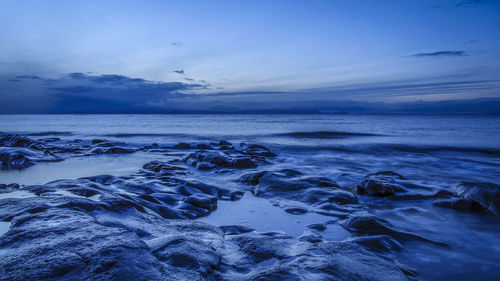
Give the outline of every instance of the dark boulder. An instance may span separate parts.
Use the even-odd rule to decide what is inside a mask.
[[[434,204],[439,206],[452,208],[455,209],[467,211],[473,211],[487,213],[500,216],[500,185],[487,182],[461,182],[456,187],[456,193],[458,198],[436,200]]]
[[[358,183],[357,188],[358,194],[364,194],[374,196],[390,196],[407,191],[407,189],[399,183],[399,180],[405,179],[400,175],[393,172],[378,172],[378,173],[367,175],[362,181]]]

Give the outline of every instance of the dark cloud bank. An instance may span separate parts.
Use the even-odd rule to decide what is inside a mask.
[[[5,78],[0,84],[4,88],[0,97],[0,114],[48,114],[79,113],[83,114],[104,113],[116,114],[123,113],[151,114],[166,113],[212,113],[216,114],[231,113],[249,114],[254,113],[298,114],[329,113],[360,114],[500,114],[500,98],[464,100],[451,100],[434,102],[424,101],[391,103],[358,101],[366,100],[382,93],[386,97],[423,96],[430,94],[447,94],[466,89],[472,91],[486,90],[498,91],[499,81],[455,81],[435,83],[404,83],[376,85],[359,85],[348,88],[325,88],[291,92],[248,92],[205,94],[191,94],[193,90],[209,89],[212,85],[205,83],[159,82],[113,74],[95,75],[80,73],[71,73],[57,79],[47,79],[32,75],[23,75]]]

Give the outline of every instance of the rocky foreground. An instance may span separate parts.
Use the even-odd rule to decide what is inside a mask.
[[[393,252],[404,251],[405,241],[417,241],[443,247],[450,247],[445,243],[399,229],[384,219],[370,212],[370,206],[361,203],[360,196],[386,197],[396,200],[431,200],[439,206],[500,216],[500,186],[492,183],[459,183],[453,191],[426,185],[393,172],[380,172],[368,175],[358,183],[355,189],[341,186],[329,178],[306,174],[292,169],[266,169],[277,154],[264,146],[255,144],[232,144],[226,141],[214,143],[182,143],[172,146],[154,144],[140,147],[101,139],[64,141],[57,138],[33,139],[21,135],[0,134],[0,159],[2,169],[24,169],[40,162],[61,161],[70,157],[85,157],[89,155],[134,153],[140,151],[147,153],[179,153],[175,160],[148,162],[137,173],[127,176],[100,175],[72,180],[60,180],[41,185],[23,186],[13,183],[0,184],[0,221],[10,223],[8,231],[0,237],[0,280],[54,279],[81,280],[418,280],[418,272],[396,261]],[[342,242],[324,240],[321,233],[327,226],[323,224],[310,225],[311,230],[296,238],[281,232],[258,232],[249,225],[214,226],[192,220],[215,212],[219,200],[237,201],[245,192],[267,199],[286,212],[297,215],[313,212],[332,218],[331,223],[339,224],[353,235]],[[194,172],[204,172],[206,177],[218,177],[233,170],[250,170],[233,180],[245,188],[235,189],[213,185],[192,177]]]

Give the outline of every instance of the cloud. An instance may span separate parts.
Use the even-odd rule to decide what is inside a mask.
[[[265,91],[223,92],[223,88],[214,87],[216,92],[209,94],[199,94],[192,90],[208,89],[209,84],[189,82],[161,82],[115,74],[89,74],[77,72],[67,74],[55,79],[20,79],[15,83],[7,83],[15,76],[7,77],[0,84],[5,89],[0,97],[0,113],[175,113],[309,113],[336,112],[369,113],[379,113],[388,112],[385,107],[376,107],[377,102],[387,102],[396,103],[400,106],[393,110],[400,112],[425,111],[425,107],[413,108],[407,103],[416,100],[447,100],[473,98],[480,96],[500,97],[500,80],[477,80],[454,76],[436,77],[432,79],[414,79],[383,81],[375,83],[357,83],[339,86],[306,89],[295,91]],[[465,101],[460,104],[460,110],[467,110]],[[459,112],[456,104],[450,104],[449,108],[454,108]],[[429,107],[437,104],[426,103]],[[484,102],[478,107],[485,108]]]
[[[22,76],[17,76],[14,78],[19,79],[42,79],[38,76],[32,75],[20,75]]]
[[[90,75],[82,73],[71,73],[67,75],[71,78],[75,80],[90,81],[97,83],[104,84],[108,83],[111,84],[121,84],[142,83],[146,83],[148,82],[144,79],[140,78],[131,78],[126,76],[114,74],[92,75]]]
[[[62,93],[81,93],[90,92],[96,89],[94,87],[84,86],[69,86],[67,87],[51,87],[47,89]]]
[[[423,53],[419,53],[407,56],[408,57],[415,57],[419,58],[426,57],[450,57],[467,56],[466,52],[464,51],[436,51],[438,52]]]
[[[454,5],[457,7],[471,7],[486,3],[493,2],[490,0],[463,0],[465,1],[461,1]]]
[[[185,73],[183,69],[181,70],[175,70],[172,72],[179,74],[184,74]]]
[[[197,83],[169,82],[154,81],[115,74],[105,74],[99,75],[77,72],[64,75],[58,78],[48,79],[40,77],[34,78],[27,75],[17,76],[20,78],[6,77],[5,83],[16,79],[16,83],[5,84],[5,90],[0,97],[0,104],[8,105],[0,109],[0,113],[57,113],[86,112],[90,113],[97,112],[106,113],[106,104],[110,104],[108,113],[129,112],[143,112],[156,110],[154,104],[168,104],[167,101],[183,97],[185,92],[194,90],[207,89],[210,85]],[[32,105],[39,105],[34,110]],[[91,109],[95,107],[95,112]]]

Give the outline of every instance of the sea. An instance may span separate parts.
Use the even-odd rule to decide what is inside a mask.
[[[366,175],[381,171],[393,171],[413,180],[421,181],[429,185],[452,190],[456,184],[463,181],[500,183],[500,116],[448,115],[278,115],[126,115],[115,114],[111,115],[0,115],[0,131],[27,135],[32,138],[89,139],[105,139],[140,145],[172,145],[181,142],[206,142],[224,140],[234,143],[255,143],[265,145],[278,154],[272,162],[258,169],[270,170],[288,168],[312,175],[329,177],[344,187],[355,190],[357,183]],[[400,229],[448,243],[449,249],[429,244],[407,242],[395,258],[402,263],[416,269],[423,280],[496,280],[500,274],[500,219],[490,215],[470,213],[434,206],[431,200],[394,200],[361,196],[359,200]],[[135,173],[146,163],[165,156],[138,152],[125,155],[103,155],[69,158],[62,162],[40,163],[24,170],[0,171],[0,183],[41,184],[60,179],[109,174],[120,176]],[[246,192],[242,200],[234,202],[220,202],[217,211],[198,220],[216,225],[235,224],[248,224],[260,231],[279,230],[298,237],[309,223],[327,222],[330,218],[317,214],[291,215],[266,200]],[[198,174],[204,182],[235,188],[239,188],[233,179],[238,175],[212,174]],[[338,224],[331,224],[323,234],[326,239],[341,241],[351,235]]]

